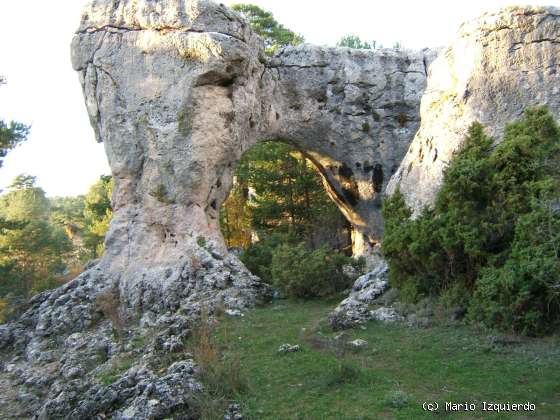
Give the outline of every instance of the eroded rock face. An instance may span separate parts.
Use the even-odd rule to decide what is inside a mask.
[[[99,141],[104,142],[115,181],[114,217],[106,242],[107,252],[101,263],[103,270],[118,275],[122,292],[134,306],[142,298],[131,292],[142,277],[153,283],[165,275],[171,284],[180,272],[178,261],[196,247],[196,239],[202,236],[221,252],[225,250],[219,228],[219,210],[229,191],[237,163],[243,153],[260,141],[277,139],[290,143],[308,155],[323,177],[328,192],[354,227],[355,254],[364,254],[378,238],[382,228],[380,217],[381,198],[387,182],[398,166],[418,126],[419,102],[425,87],[427,63],[435,56],[429,51],[371,51],[303,46],[284,50],[271,60],[264,56],[262,42],[239,16],[223,6],[207,1],[187,1],[95,0],[87,7],[72,46],[73,65],[80,75],[91,120]]]
[[[388,274],[389,267],[385,260],[380,260],[374,270],[359,277],[355,282],[348,297],[341,302],[329,315],[329,319],[331,327],[336,330],[352,328],[360,326],[373,319],[378,319],[378,310],[370,310],[369,305],[376,303],[376,299],[386,292],[389,287]]]
[[[235,289],[240,296],[237,302],[228,296],[232,307],[250,306],[260,299],[258,281],[236,259],[227,255],[219,230],[218,210],[230,187],[236,159],[249,145],[245,116],[253,114],[258,107],[258,78],[254,77],[263,67],[261,42],[238,15],[223,6],[204,1],[106,1],[93,1],[85,9],[80,27],[72,43],[72,63],[80,76],[91,121],[99,141],[104,142],[115,182],[113,200],[114,216],[106,241],[106,252],[98,266],[119,286],[123,303],[144,313],[151,311],[158,313],[163,302],[173,310],[177,310],[180,301],[192,297],[194,292]],[[194,274],[201,266],[213,274],[200,283],[194,280]]]
[[[443,173],[453,154],[463,144],[468,127],[477,120],[487,127],[490,134],[498,139],[502,136],[504,125],[521,116],[527,106],[546,105],[558,119],[560,112],[560,8],[512,7],[493,13],[489,13],[463,25],[455,42],[441,53],[430,67],[427,90],[422,99],[421,110],[421,126],[397,172],[392,178],[388,187],[388,193],[393,193],[398,185],[416,214],[424,206],[432,204],[443,179]]]

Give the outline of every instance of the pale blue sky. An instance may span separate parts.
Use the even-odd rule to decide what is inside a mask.
[[[0,74],[7,78],[8,84],[0,88],[0,118],[17,120],[33,125],[29,141],[9,154],[0,170],[0,189],[6,187],[17,174],[24,172],[37,176],[39,183],[50,196],[83,194],[100,175],[109,172],[102,144],[96,144],[87,116],[78,79],[70,66],[69,48],[73,33],[79,22],[80,11],[87,0],[0,0]],[[513,4],[511,0],[480,0],[458,1],[444,0],[402,1],[347,0],[343,1],[311,0],[252,0],[253,3],[273,12],[276,18],[287,27],[304,35],[307,41],[316,44],[334,45],[337,39],[346,34],[355,34],[367,40],[376,40],[389,47],[398,41],[406,47],[417,48],[444,45],[451,41],[460,23],[485,11]],[[560,6],[560,0],[526,1],[521,3]]]

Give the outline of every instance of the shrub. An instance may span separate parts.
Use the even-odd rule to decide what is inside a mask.
[[[8,317],[9,311],[9,305],[7,299],[0,298],[0,324],[5,323]]]
[[[248,389],[247,379],[242,375],[240,358],[237,353],[233,352],[231,344],[226,339],[227,352],[222,351],[213,337],[213,325],[210,319],[208,307],[204,306],[201,309],[201,315],[193,334],[193,356],[198,368],[197,373],[205,388],[204,392],[194,397],[190,404],[193,411],[197,414],[197,418],[217,418],[224,413],[229,402]]]
[[[399,390],[394,390],[385,395],[384,404],[390,407],[399,409],[404,407],[408,405],[410,401],[410,396],[406,392]]]
[[[543,205],[535,204],[534,211],[518,219],[511,253],[503,266],[486,268],[477,283],[469,315],[470,319],[482,322],[487,325],[521,332],[528,335],[539,335],[553,331],[558,326],[560,311],[560,253],[560,215]]]
[[[202,248],[204,248],[206,246],[207,242],[205,237],[200,235],[201,236],[197,236],[196,241],[198,246]]]
[[[271,267],[273,251],[279,246],[283,244],[296,244],[298,241],[297,237],[293,234],[285,233],[273,233],[273,234],[265,236],[259,241],[251,245],[243,254],[240,258],[241,260],[251,272],[260,278],[265,282],[269,284],[273,283]]]
[[[351,286],[352,279],[344,273],[343,267],[350,264],[359,269],[364,263],[328,250],[326,246],[312,251],[306,249],[303,243],[295,245],[283,244],[274,249],[272,256],[271,274],[274,286],[281,290],[286,296],[296,298],[310,298],[324,296],[339,292]]]
[[[98,294],[95,300],[98,310],[102,312],[111,322],[115,339],[122,344],[125,335],[126,317],[121,307],[118,291],[107,290]]]
[[[344,360],[338,360],[335,366],[330,369],[326,382],[328,386],[333,386],[346,384],[356,382],[360,376],[361,372],[358,368],[351,363]]]
[[[560,131],[553,118],[544,107],[527,111],[521,120],[507,126],[502,142],[493,148],[494,140],[485,135],[481,124],[473,124],[469,130],[464,146],[454,157],[444,176],[444,182],[433,207],[424,209],[416,219],[410,219],[411,213],[399,191],[386,200],[383,211],[385,227],[382,250],[390,265],[390,281],[401,290],[401,296],[412,302],[429,295],[444,295],[447,305],[470,306],[471,320],[479,320],[490,326],[513,330],[529,334],[538,334],[550,329],[551,322],[559,318],[557,281],[553,273],[558,271],[558,236],[552,232],[557,231],[558,215],[551,203],[558,203],[560,184],[559,179]]]

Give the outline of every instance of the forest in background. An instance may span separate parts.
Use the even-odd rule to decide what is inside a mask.
[[[56,287],[80,274],[88,261],[98,258],[103,253],[103,241],[112,215],[111,202],[112,179],[108,176],[104,176],[91,187],[85,196],[48,198],[40,187],[36,185],[35,177],[28,175],[19,175],[12,183],[7,192],[0,196],[0,322],[4,321],[15,312],[19,305],[37,293]]]
[[[14,179],[8,189],[0,194],[0,324],[15,314],[19,306],[35,294],[56,287],[82,273],[85,262],[99,257],[103,252],[103,241],[112,216],[111,200],[112,188],[112,180],[110,176],[103,176],[91,187],[85,196],[49,198],[36,182],[36,177],[22,173]],[[7,153],[27,140],[31,127],[20,122],[12,121],[8,123],[0,118],[0,169]],[[7,82],[0,76],[0,86]]]

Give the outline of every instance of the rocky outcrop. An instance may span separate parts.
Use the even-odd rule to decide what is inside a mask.
[[[376,299],[388,290],[389,286],[388,277],[388,263],[381,259],[374,270],[359,277],[355,282],[350,292],[349,296],[345,299],[333,310],[329,316],[330,325],[336,330],[352,328],[362,325],[370,320],[391,321],[400,320],[400,318],[392,308],[388,308],[382,307],[375,310],[370,309],[370,304],[376,303]]]
[[[80,76],[91,121],[99,141],[104,142],[115,181],[114,217],[106,242],[107,255],[102,262],[104,272],[119,273],[122,292],[135,304],[140,298],[129,291],[142,276],[152,281],[170,269],[174,278],[178,272],[177,260],[195,245],[193,240],[201,235],[225,252],[219,228],[219,210],[231,187],[235,168],[242,154],[260,141],[276,139],[292,144],[310,158],[323,178],[327,191],[354,227],[354,253],[363,255],[378,238],[382,228],[380,213],[382,194],[391,175],[397,168],[419,124],[419,102],[425,88],[427,63],[435,57],[431,51],[362,50],[317,47],[308,45],[283,50],[270,60],[265,56],[262,42],[239,16],[223,6],[207,1],[95,0],[87,7],[72,46],[73,65]]]
[[[556,117],[560,117],[560,9],[537,7],[512,7],[493,13],[489,13],[462,25],[457,39],[446,49],[442,51],[430,67],[427,88],[421,102],[421,125],[405,157],[389,183],[388,193],[393,193],[398,186],[405,196],[407,203],[417,214],[422,207],[432,204],[443,179],[443,173],[452,156],[462,146],[468,127],[477,120],[487,127],[489,134],[499,139],[506,124],[520,117],[527,106],[546,105]]]

